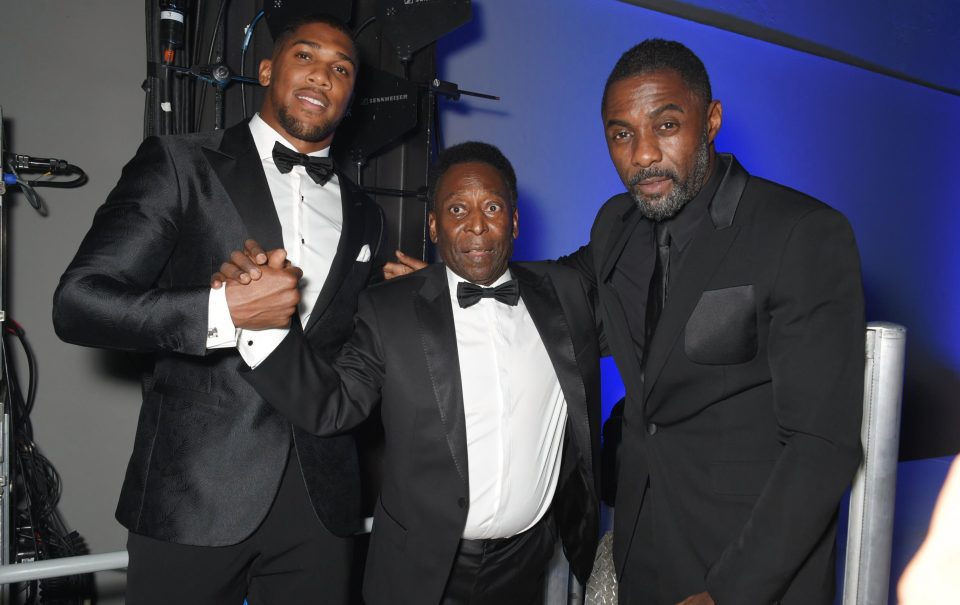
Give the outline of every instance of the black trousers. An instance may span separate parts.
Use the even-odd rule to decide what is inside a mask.
[[[241,605],[246,597],[251,605],[298,605],[302,604],[345,605],[349,603],[353,538],[341,538],[328,532],[318,520],[305,488],[296,455],[292,453],[271,510],[255,532],[239,544],[223,547],[190,546],[157,540],[130,532],[128,539],[129,562],[127,576],[126,602],[130,605]]]
[[[523,533],[509,538],[485,540],[461,540],[441,605],[539,605],[543,603],[543,591],[547,566],[553,554],[556,540],[556,531],[552,515],[548,513],[535,526]]]

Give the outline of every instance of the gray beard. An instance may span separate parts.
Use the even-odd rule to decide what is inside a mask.
[[[304,141],[315,143],[322,141],[331,135],[335,130],[337,125],[329,121],[314,127],[308,127],[302,122],[291,117],[287,111],[286,107],[281,107],[278,113],[278,120],[283,129],[290,135],[295,138]]]
[[[635,201],[641,214],[652,221],[659,222],[673,217],[699,193],[709,166],[709,159],[707,134],[705,131],[697,150],[693,169],[688,178],[681,182],[675,172],[658,168],[651,168],[640,171],[633,176],[628,184],[631,196]],[[650,178],[663,176],[670,178],[673,182],[673,186],[669,194],[665,196],[646,199],[632,189],[640,181]]]

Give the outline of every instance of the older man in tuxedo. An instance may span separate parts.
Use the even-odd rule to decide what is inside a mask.
[[[325,603],[348,603],[353,533],[361,529],[357,453],[350,435],[321,439],[298,428],[284,405],[269,404],[238,376],[238,341],[254,357],[286,333],[263,329],[288,324],[295,308],[299,347],[330,358],[351,333],[358,292],[367,284],[380,241],[382,220],[379,208],[329,162],[329,145],[352,97],[359,56],[345,25],[327,17],[303,17],[288,24],[276,37],[272,58],[261,62],[258,79],[268,90],[260,113],[251,120],[223,131],[145,140],[101,209],[54,295],[54,325],[61,338],[77,344],[154,354],[155,367],[143,380],[144,397],[134,445],[116,514],[128,531],[127,603],[239,604],[247,595],[253,603],[308,603],[323,594]],[[277,272],[246,287],[209,288],[209,275],[248,237],[279,247],[303,270],[300,290],[297,271]],[[283,267],[284,253],[271,256],[271,266]]]
[[[508,161],[495,147],[481,143],[463,143],[442,153],[431,189],[430,233],[443,261],[405,278],[371,288],[361,294],[355,332],[332,365],[305,350],[296,329],[262,362],[244,376],[267,401],[283,408],[301,426],[320,435],[338,433],[362,421],[379,403],[386,436],[382,489],[376,509],[364,583],[364,597],[370,605],[439,604],[509,605],[537,603],[557,532],[576,576],[585,581],[591,569],[598,531],[597,460],[599,397],[599,344],[591,298],[576,271],[550,263],[509,263],[518,227],[516,176]],[[244,269],[236,266],[225,268],[234,278]]]

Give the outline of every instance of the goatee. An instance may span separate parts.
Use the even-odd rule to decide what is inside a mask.
[[[309,126],[291,116],[285,107],[281,107],[278,113],[278,122],[287,133],[293,137],[300,140],[315,143],[322,141],[332,135],[338,124],[331,121],[327,121],[315,126]]]
[[[693,168],[687,178],[682,181],[676,171],[653,167],[640,170],[629,179],[628,188],[642,215],[651,220],[657,222],[672,218],[699,193],[709,166],[709,151],[708,136],[705,129],[697,149]],[[664,196],[644,197],[633,188],[642,181],[658,177],[665,177],[671,179],[673,183],[670,193]]]

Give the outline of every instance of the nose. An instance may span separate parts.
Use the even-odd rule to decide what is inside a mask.
[[[655,134],[642,132],[635,134],[631,160],[634,165],[646,168],[661,161],[662,155],[659,145],[659,141]]]
[[[312,85],[324,88],[328,88],[331,81],[329,71],[326,66],[319,64],[307,73],[307,81]]]
[[[479,235],[487,231],[488,227],[485,214],[483,212],[475,211],[474,212],[470,212],[465,220],[464,229],[470,232]]]

